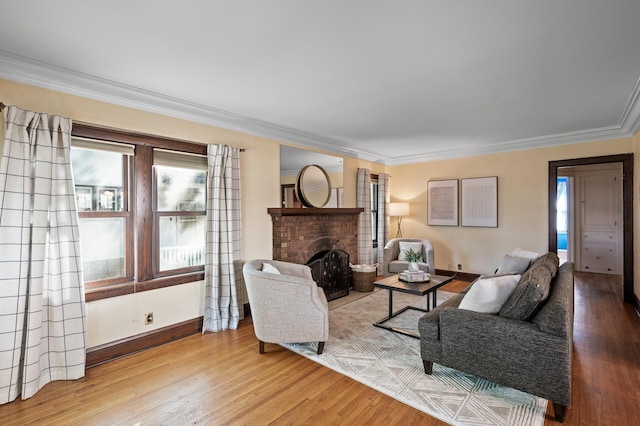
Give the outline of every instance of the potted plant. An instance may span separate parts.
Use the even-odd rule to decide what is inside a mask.
[[[423,256],[421,251],[417,251],[411,248],[405,252],[405,259],[408,263],[408,267],[409,271],[419,271],[418,262],[423,261]]]

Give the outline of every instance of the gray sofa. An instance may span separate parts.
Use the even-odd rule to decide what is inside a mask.
[[[565,412],[571,401],[572,342],[574,311],[574,264],[569,262],[558,268],[558,257],[553,253],[547,253],[536,260],[526,271],[498,314],[488,314],[457,308],[466,292],[456,295],[420,318],[419,325],[421,355],[426,373],[431,375],[433,363],[464,371],[491,381],[544,398],[552,402],[556,420],[563,421]]]

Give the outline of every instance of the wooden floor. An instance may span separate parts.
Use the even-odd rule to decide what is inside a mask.
[[[48,385],[32,398],[0,406],[0,425],[181,425],[194,424],[217,425],[239,424],[254,425],[277,424],[329,424],[439,425],[444,423],[277,345],[267,345],[267,354],[260,355],[250,321],[244,320],[238,330],[193,336],[87,370],[87,377],[73,382],[55,382]],[[622,303],[621,286],[601,275],[578,274],[576,280],[573,383],[573,398],[564,425],[640,425],[640,320],[633,308]],[[455,281],[442,290],[458,291],[467,284]],[[555,424],[549,407],[544,425]]]

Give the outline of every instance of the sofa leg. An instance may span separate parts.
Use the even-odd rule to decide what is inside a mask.
[[[424,368],[426,374],[432,374],[433,362],[425,360],[423,360],[423,364]]]
[[[555,420],[562,423],[564,419],[566,410],[566,406],[556,403],[552,403],[553,407]]]
[[[265,344],[264,342],[259,340],[259,352],[260,354],[264,354],[265,350]]]
[[[322,354],[324,347],[325,342],[319,342],[317,352],[318,356],[320,354]]]

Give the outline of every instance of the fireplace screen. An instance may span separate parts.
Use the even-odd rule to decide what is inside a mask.
[[[314,255],[307,263],[311,270],[313,278],[319,286],[323,289],[328,300],[333,300],[345,296],[349,294],[350,281],[351,270],[349,266],[349,254],[342,250],[325,250]]]

